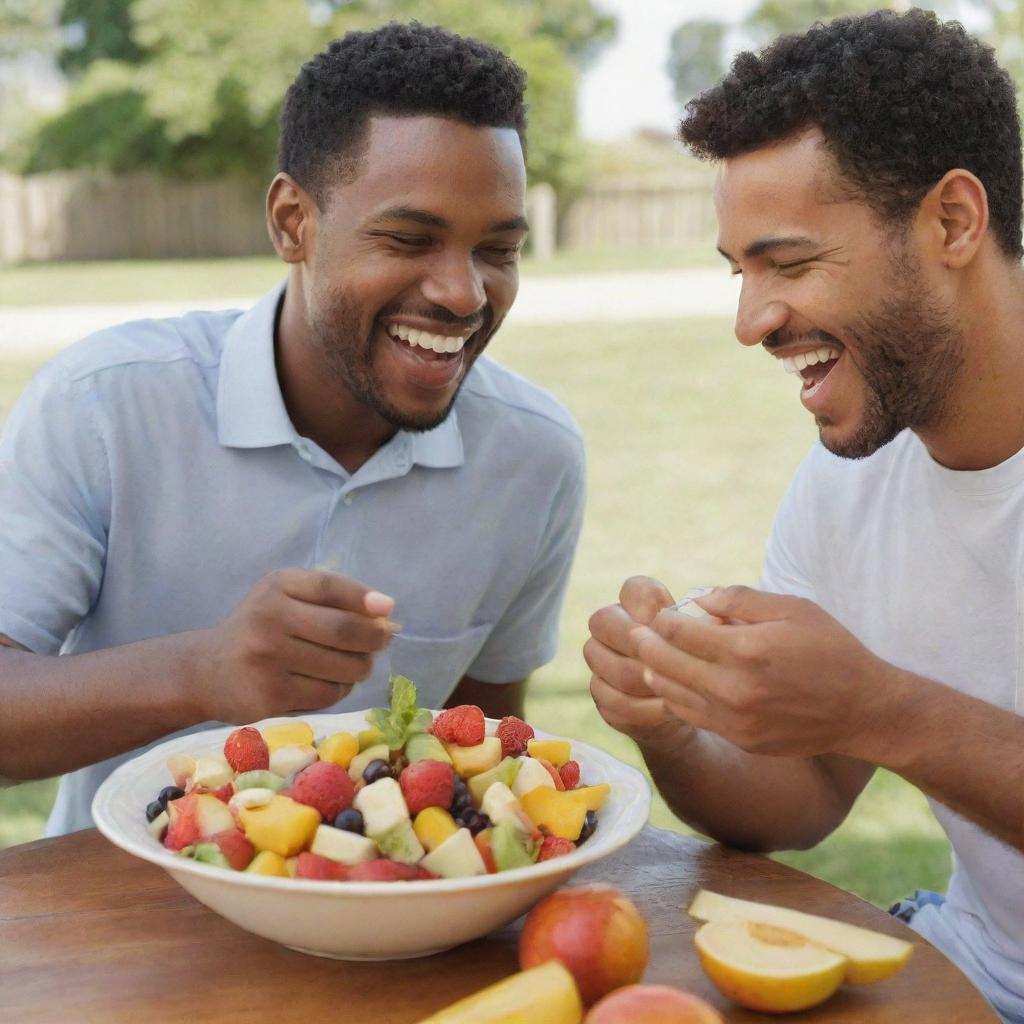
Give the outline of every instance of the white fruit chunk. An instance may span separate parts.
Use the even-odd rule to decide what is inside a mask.
[[[304,744],[288,744],[274,750],[270,755],[269,764],[269,770],[285,779],[289,780],[300,771],[318,760],[318,756],[314,747]]]
[[[484,795],[481,808],[494,825],[506,823],[524,833],[530,832],[533,826],[517,798],[508,786],[500,782],[490,784]]]
[[[512,793],[519,798],[539,786],[545,786],[555,789],[555,784],[549,772],[537,759],[525,755],[520,759],[520,767],[511,788]]]
[[[701,889],[689,907],[690,916],[703,921],[744,921],[768,925],[794,932],[815,944],[847,958],[845,982],[853,985],[870,983],[892,975],[904,965],[913,950],[912,944],[893,937],[838,921],[777,906],[736,899]]]
[[[324,825],[319,825],[309,851],[339,863],[351,865],[375,859],[377,855],[377,844],[371,839],[362,835]]]
[[[275,795],[274,791],[268,788],[249,788],[236,793],[231,797],[228,803],[229,810],[236,815],[244,808],[260,807],[269,804]]]
[[[234,773],[227,761],[221,758],[207,757],[200,757],[195,760],[195,765],[191,778],[192,787],[203,787],[209,789],[217,789],[233,781]]]
[[[385,777],[365,787],[355,796],[354,806],[363,815],[365,835],[375,837],[388,831],[405,820],[411,820],[399,783],[393,778]]]
[[[445,878],[458,878],[487,874],[487,869],[468,828],[461,828],[419,861],[422,867]]]
[[[195,810],[196,820],[201,839],[207,839],[219,833],[236,827],[234,818],[226,803],[209,794],[200,794],[196,797]]]
[[[166,810],[161,812],[158,816],[148,823],[147,828],[150,834],[158,840],[162,840],[169,824],[169,817]]]

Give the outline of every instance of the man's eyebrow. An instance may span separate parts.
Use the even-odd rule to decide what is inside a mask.
[[[747,259],[755,258],[780,248],[816,248],[820,243],[808,236],[770,236],[752,243],[743,252],[743,257]],[[731,263],[737,262],[733,257],[718,246],[718,252]]]
[[[372,223],[376,223],[399,220],[410,221],[428,226],[444,229],[450,227],[449,223],[444,217],[412,207],[398,206],[386,209],[373,218]],[[516,216],[489,226],[492,233],[518,230],[529,231],[529,224],[524,216]]]

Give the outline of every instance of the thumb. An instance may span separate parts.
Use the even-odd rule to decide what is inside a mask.
[[[673,598],[670,592],[658,581],[650,577],[642,576],[634,576],[625,581],[620,591],[619,600],[622,607],[635,622],[648,626],[653,622],[659,611],[673,604]]]
[[[767,622],[787,618],[792,609],[793,598],[758,590],[744,586],[731,586],[727,587],[716,587],[711,593],[696,599],[695,603],[709,614],[725,621],[748,623]]]

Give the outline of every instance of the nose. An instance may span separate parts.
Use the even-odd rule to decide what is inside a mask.
[[[472,254],[446,253],[433,263],[421,286],[424,297],[431,304],[442,306],[456,316],[464,318],[479,312],[486,303],[486,293],[482,277]]]
[[[781,329],[790,317],[790,309],[783,301],[766,294],[760,285],[746,275],[743,279],[734,328],[735,335],[739,342],[746,346],[754,346],[760,344],[766,336]]]

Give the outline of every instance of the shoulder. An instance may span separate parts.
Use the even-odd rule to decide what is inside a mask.
[[[540,451],[552,450],[571,455],[582,462],[583,439],[581,430],[570,412],[551,393],[483,355],[467,376],[456,406],[461,422],[471,420],[471,437],[483,432],[510,444],[531,446],[534,456]]]
[[[242,311],[232,310],[212,312],[196,311],[174,318],[127,321],[92,334],[66,348],[47,364],[47,373],[55,378],[62,378],[70,384],[95,383],[98,378],[128,374],[148,368],[156,370],[174,365],[187,364],[203,370],[219,364],[224,337]]]

